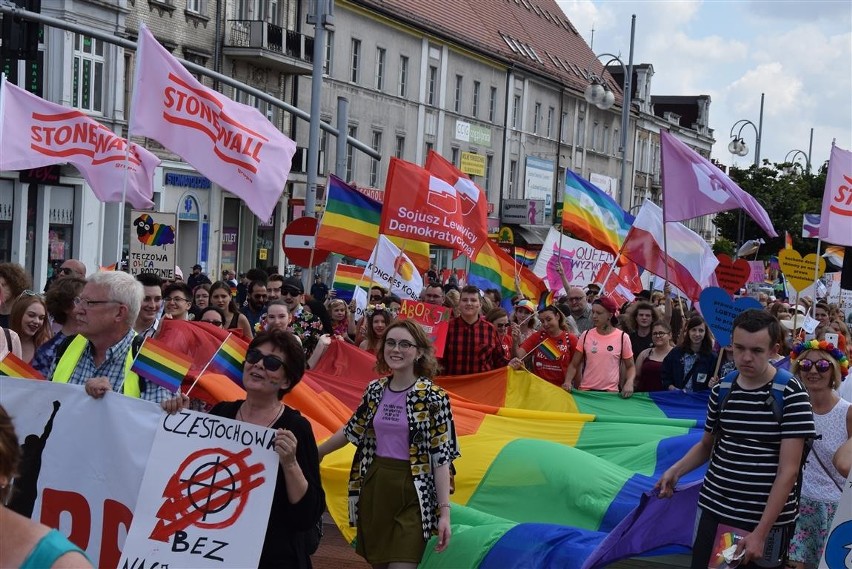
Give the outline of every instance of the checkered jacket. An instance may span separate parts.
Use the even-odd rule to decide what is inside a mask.
[[[433,468],[446,464],[460,456],[449,398],[444,390],[426,377],[421,377],[407,394],[406,409],[409,427],[409,448],[411,471],[419,498],[424,539],[428,539],[437,529],[439,510]],[[364,393],[361,403],[343,430],[346,438],[357,447],[350,472],[349,487],[349,519],[351,527],[357,524],[357,507],[364,478],[376,454],[376,434],[373,428],[373,419],[390,378],[381,378],[371,382]]]

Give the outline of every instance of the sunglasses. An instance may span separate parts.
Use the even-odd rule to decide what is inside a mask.
[[[805,372],[809,372],[815,365],[817,372],[823,373],[829,370],[832,366],[831,362],[825,359],[821,359],[815,362],[809,359],[805,359],[799,362],[799,368]]]
[[[66,275],[70,275],[74,272],[72,269],[65,267],[60,267],[57,272],[60,274]]]
[[[285,362],[281,359],[275,356],[269,355],[265,355],[257,349],[251,349],[246,352],[245,362],[249,364],[256,364],[262,360],[264,368],[268,371],[274,372],[281,368]]]
[[[216,320],[202,319],[201,322],[212,324],[216,326],[222,326],[223,322],[219,320]]]
[[[284,296],[284,295],[292,297],[296,297],[302,294],[301,292],[295,289],[285,288],[284,287],[281,291],[281,295]]]
[[[45,296],[42,294],[28,289],[21,292],[20,296],[35,297],[43,298]]]

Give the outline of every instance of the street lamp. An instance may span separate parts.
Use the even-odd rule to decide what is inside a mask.
[[[809,149],[807,153],[805,151],[797,149],[793,149],[786,154],[784,160],[784,164],[789,164],[793,165],[797,164],[796,160],[800,157],[805,160],[805,172],[810,173],[811,169],[811,154],[813,143],[813,127],[810,130],[810,136]]]
[[[748,154],[749,150],[742,137],[742,132],[745,127],[750,125],[755,131],[754,167],[759,167],[760,161],[760,157],[762,130],[764,102],[764,95],[762,92],[760,106],[759,122],[756,126],[752,121],[745,119],[741,119],[735,122],[731,129],[730,135],[732,139],[728,146],[728,150],[733,154],[740,156],[744,156]],[[744,216],[740,208],[738,220],[737,245],[742,245],[744,234]],[[736,135],[733,133],[739,125]]]
[[[624,79],[621,126],[620,154],[622,159],[620,183],[621,197],[621,205],[625,206],[629,198],[627,191],[627,148],[631,94],[636,16],[632,14],[631,26],[629,60],[626,68],[620,57],[607,53],[599,54],[595,58],[610,57],[609,61],[604,66],[604,71],[609,64],[615,61],[621,65]],[[615,101],[615,95],[601,76],[592,75],[591,81],[584,92],[584,97],[587,102],[594,105],[603,110],[611,108]]]

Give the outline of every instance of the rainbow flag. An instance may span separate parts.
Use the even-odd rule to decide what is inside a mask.
[[[534,251],[528,250],[522,247],[515,246],[514,253],[515,261],[524,266],[528,267],[534,264],[538,256],[538,252]]]
[[[541,308],[552,302],[552,293],[547,288],[544,281],[527,268],[516,264],[514,260],[497,246],[493,241],[488,240],[471,263],[468,275],[468,283],[476,286],[483,290],[490,289],[496,289],[500,291],[504,308],[511,310],[511,298],[517,295],[516,284],[516,275],[521,294],[535,303]]]
[[[336,269],[332,284],[332,288],[336,291],[336,298],[349,302],[353,297],[355,289],[359,285],[364,288],[369,287],[371,283],[371,279],[362,278],[364,274],[364,268],[354,265],[350,265],[339,263]]]
[[[326,205],[316,237],[316,248],[337,253],[360,260],[369,261],[378,237],[382,204],[362,194],[335,176],[330,174],[328,183]],[[429,244],[395,237],[390,240],[403,250],[419,270],[426,271],[430,268]]]
[[[596,248],[617,255],[634,220],[634,216],[625,211],[609,196],[601,190],[569,169],[566,169],[566,183],[563,206],[562,221],[563,230],[569,231]]]
[[[210,368],[219,372],[226,376],[237,385],[242,386],[243,366],[248,346],[248,344],[233,334],[229,334],[220,347],[213,356],[210,362]]]
[[[172,351],[169,346],[152,338],[148,338],[144,342],[131,367],[132,371],[171,392],[179,391],[183,379],[189,371],[192,365],[192,360]]]
[[[551,337],[547,337],[539,346],[539,348],[547,359],[552,360],[556,360],[560,358],[562,354],[555,339]]]
[[[20,378],[44,380],[45,378],[36,370],[13,353],[9,351],[4,358],[0,362],[0,375]]]

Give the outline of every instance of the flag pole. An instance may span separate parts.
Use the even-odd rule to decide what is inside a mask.
[[[814,270],[814,286],[816,283],[819,278],[819,266],[821,246],[821,238],[818,237],[817,247],[816,254]],[[816,287],[815,285],[814,296],[816,300]],[[816,302],[815,300],[814,305],[815,307]]]
[[[217,350],[213,354],[210,359],[201,370],[196,377],[194,381],[188,389],[185,394],[188,398],[189,394],[196,385],[200,379],[200,378],[207,369],[214,359],[219,350],[225,345],[233,333],[229,332],[228,335]]]
[[[620,247],[613,261],[610,265],[609,271],[607,273],[601,285],[601,292],[605,292],[606,285],[614,270],[617,263],[621,256],[627,240],[627,238],[625,238]]]

